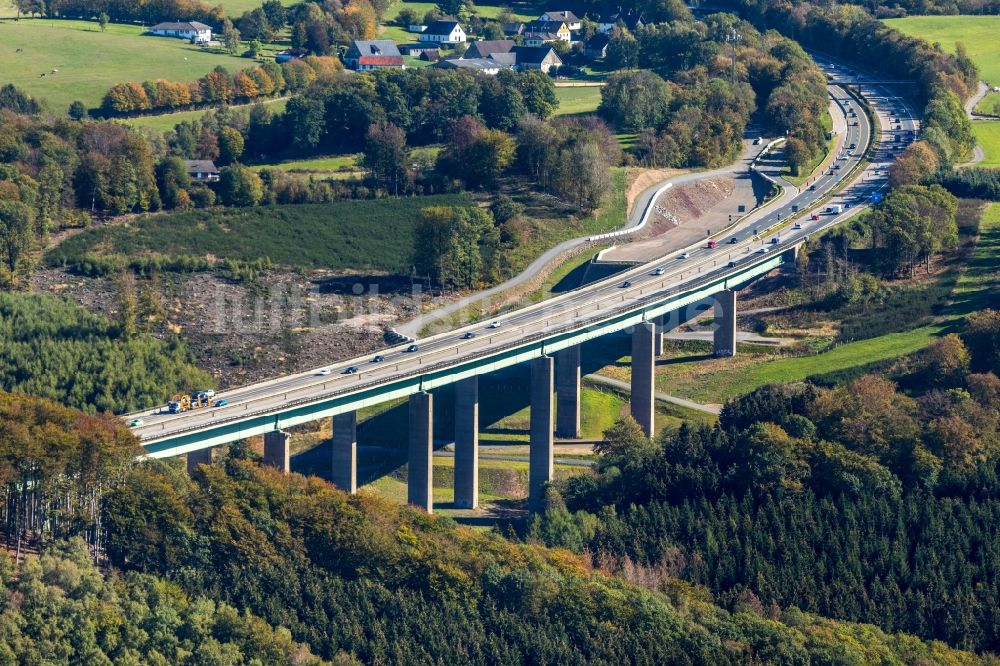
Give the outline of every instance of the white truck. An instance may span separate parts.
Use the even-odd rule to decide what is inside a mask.
[[[842,213],[844,209],[842,204],[835,204],[834,205],[830,205],[827,209],[828,212],[834,214],[838,214]]]

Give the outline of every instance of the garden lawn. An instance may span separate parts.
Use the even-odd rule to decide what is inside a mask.
[[[1000,16],[966,15],[956,16],[917,16],[900,19],[885,20],[886,24],[907,34],[923,38],[932,43],[939,42],[945,51],[954,53],[956,42],[963,42],[971,59],[975,62],[979,69],[981,79],[988,82],[1000,82],[1000,41],[996,38],[1000,30]]]
[[[279,266],[304,269],[369,270],[408,275],[413,249],[413,225],[422,208],[437,205],[469,205],[469,199],[460,195],[436,196],[339,202],[330,204],[280,205],[253,208],[202,210],[185,213],[144,216],[126,224],[108,225],[86,231],[64,241],[46,256],[50,265],[78,265],[91,257],[123,257],[130,261],[151,257],[211,257],[222,260],[251,261],[266,257]]]
[[[984,160],[976,166],[991,168],[995,168],[1000,167],[1000,121],[987,121],[973,121],[973,131],[978,144],[982,147],[985,155]]]
[[[556,87],[555,92],[560,103],[554,115],[578,115],[595,113],[601,101],[601,86],[564,86]]]
[[[64,113],[72,101],[79,100],[91,108],[99,106],[107,90],[116,83],[162,79],[183,82],[193,81],[220,65],[232,71],[251,67],[251,60],[210,52],[182,40],[142,35],[143,27],[113,24],[102,33],[97,23],[42,19],[22,19],[17,22],[10,21],[0,22],[0,84],[12,83],[34,97],[47,100],[53,112]]]

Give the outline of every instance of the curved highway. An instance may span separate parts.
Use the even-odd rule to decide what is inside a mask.
[[[888,168],[898,152],[916,136],[920,126],[912,109],[887,88],[865,84],[863,77],[848,76],[847,69],[817,57],[817,62],[832,76],[830,90],[848,120],[844,150],[810,188],[761,218],[716,239],[717,247],[711,250],[704,243],[618,275],[503,316],[496,322],[481,323],[416,341],[417,349],[409,352],[405,344],[381,351],[378,363],[371,357],[358,358],[220,393],[215,399],[226,399],[227,406],[171,414],[158,411],[134,413],[125,418],[141,417],[145,423],[132,429],[146,443],[252,413],[281,409],[290,402],[323,398],[379,382],[420,375],[430,367],[487,355],[516,345],[519,341],[572,325],[584,326],[605,314],[641,304],[652,295],[676,291],[697,280],[733,272],[801,243],[804,237],[845,220],[872,202],[874,196],[886,187]],[[844,91],[844,84],[858,85],[874,111],[877,127],[873,127],[864,109]],[[827,213],[830,206],[844,206],[842,214]]]

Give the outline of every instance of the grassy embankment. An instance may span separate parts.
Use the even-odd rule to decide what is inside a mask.
[[[47,255],[47,262],[56,265],[77,265],[91,256],[121,256],[130,260],[149,256],[172,257],[213,257],[224,260],[251,261],[266,256],[279,266],[303,269],[323,268],[337,270],[362,269],[408,274],[413,248],[413,224],[422,207],[436,205],[466,205],[469,201],[465,196],[442,195],[427,197],[354,201],[320,204],[289,205],[243,209],[222,209],[141,217],[127,224],[109,225],[89,230],[66,240]]]
[[[53,112],[62,114],[75,99],[91,107],[99,106],[106,91],[115,83],[161,79],[185,82],[195,80],[220,64],[233,72],[251,66],[250,60],[206,50],[182,40],[144,35],[141,26],[110,24],[105,33],[93,22],[23,18],[19,21],[0,22],[0,79],[0,83],[12,83],[37,98],[47,100]]]
[[[1000,41],[996,38],[1000,27],[1000,16],[961,15],[957,16],[917,16],[900,19],[886,20],[887,24],[909,35],[920,37],[932,43],[939,43],[945,51],[954,52],[958,42],[964,43],[969,56],[978,67],[981,79],[992,85],[1000,85]],[[995,121],[978,121],[973,123],[976,137],[985,154],[984,167],[1000,167],[1000,128]],[[977,110],[992,114],[995,105],[1000,99],[1000,95],[991,93],[977,106]]]
[[[837,325],[861,337],[864,331],[885,330],[882,334],[854,341],[838,342],[836,337],[812,339],[786,348],[774,348],[756,345],[741,345],[739,355],[731,359],[711,359],[711,345],[706,342],[671,343],[657,370],[657,389],[700,402],[721,403],[766,384],[795,381],[811,378],[823,380],[858,374],[866,369],[883,367],[894,359],[920,350],[940,335],[953,329],[967,313],[996,302],[999,291],[997,277],[1000,273],[1000,204],[993,204],[984,211],[979,228],[979,238],[965,259],[940,272],[927,284],[896,288],[881,306],[865,313],[845,315]],[[621,379],[629,377],[628,357],[623,357],[618,362],[603,369],[601,373]],[[965,240],[971,247],[974,230],[966,229]]]
[[[813,176],[821,163],[826,160],[830,153],[833,149],[837,138],[833,135],[826,143],[823,151],[813,160],[802,168],[800,175],[792,175],[790,167],[781,175],[785,180],[797,187],[801,185]],[[831,131],[833,124],[829,112],[825,112],[822,117],[824,129],[827,132]]]
[[[583,115],[595,113],[601,101],[601,86],[597,85],[590,86],[560,86],[556,88],[556,95],[559,100],[559,106],[555,113],[556,116],[569,115]]]

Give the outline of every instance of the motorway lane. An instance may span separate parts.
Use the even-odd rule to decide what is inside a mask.
[[[146,424],[133,430],[145,440],[207,424],[218,418],[238,416],[240,411],[258,411],[279,406],[289,400],[326,395],[347,390],[363,381],[391,379],[446,360],[466,357],[493,347],[515,343],[527,336],[638,301],[654,292],[676,287],[684,280],[723,271],[730,259],[741,263],[758,256],[753,252],[769,243],[770,236],[766,230],[793,218],[792,204],[803,210],[838,186],[839,173],[846,173],[861,160],[863,150],[855,150],[833,174],[823,173],[813,190],[807,190],[787,204],[758,220],[719,239],[719,247],[713,250],[702,247],[690,249],[689,259],[679,259],[677,253],[610,279],[512,313],[502,318],[502,328],[492,330],[478,324],[420,341],[418,353],[406,353],[404,344],[384,351],[385,362],[374,364],[367,358],[338,362],[329,376],[319,376],[314,372],[302,373],[220,393],[217,397],[228,399],[228,407],[192,411],[177,415],[141,412]],[[831,199],[830,203],[852,203],[885,186],[885,169],[891,161],[891,155],[884,147],[879,150],[877,160],[856,183]],[[781,251],[807,235],[857,212],[861,206],[856,206],[841,216],[820,215],[820,220],[801,219],[802,230],[781,230],[781,241],[773,251]],[[899,102],[877,99],[892,96],[889,92],[872,87],[865,90],[866,96],[877,98],[875,103],[881,128],[892,128],[890,109],[900,107]],[[857,126],[849,126],[845,146],[854,142],[863,147],[871,130],[866,115],[859,111]],[[843,89],[833,85],[830,92],[839,99],[848,97]],[[351,364],[359,367],[357,374],[345,375],[339,373]],[[467,341],[459,338],[466,331],[475,331],[476,337]],[[665,270],[662,276],[652,275],[657,264]],[[627,290],[620,286],[626,277],[633,283]],[[915,124],[911,109],[904,121]],[[739,241],[731,247],[726,241],[733,236]]]

